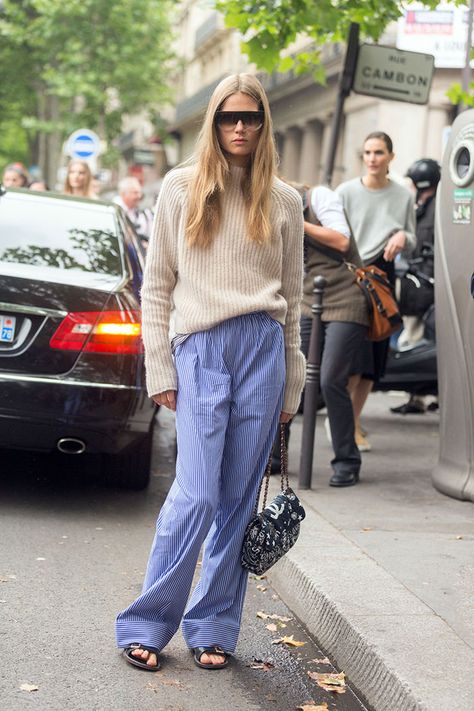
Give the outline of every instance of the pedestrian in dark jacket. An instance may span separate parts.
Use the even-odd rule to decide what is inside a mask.
[[[425,324],[422,317],[434,302],[434,282],[431,286],[427,280],[434,278],[434,245],[436,198],[437,187],[441,176],[439,163],[431,159],[421,159],[414,162],[407,171],[407,177],[410,178],[416,191],[416,247],[408,264],[414,260],[415,280],[404,277],[397,282],[397,293],[404,324],[404,328],[398,339],[398,347],[406,347],[415,344],[424,337]],[[412,391],[407,402],[389,409],[396,414],[423,414],[426,408],[424,398]],[[416,278],[416,273],[420,273],[424,276]]]

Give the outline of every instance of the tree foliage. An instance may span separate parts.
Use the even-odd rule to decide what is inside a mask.
[[[32,153],[40,135],[58,133],[62,139],[74,129],[86,126],[97,131],[109,143],[120,134],[123,115],[148,109],[166,100],[168,93],[171,33],[170,23],[173,0],[1,0],[0,5],[0,60],[3,72],[3,79],[0,86],[0,130],[13,123],[26,132]]]
[[[317,80],[323,80],[324,74],[320,65],[320,49],[324,44],[345,41],[351,23],[359,23],[361,37],[377,41],[389,23],[396,20],[401,16],[407,4],[400,0],[216,0],[216,8],[224,14],[226,25],[240,31],[243,36],[242,49],[257,67],[270,72],[274,70],[285,71],[292,69],[297,73],[313,71]],[[290,56],[285,52],[300,35],[304,35],[313,42],[314,49],[301,51]],[[425,0],[425,6],[433,8],[438,5],[438,0]],[[454,0],[459,4],[465,4],[465,0]]]

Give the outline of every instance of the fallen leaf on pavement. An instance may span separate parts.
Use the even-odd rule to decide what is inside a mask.
[[[307,643],[295,640],[294,639],[293,635],[290,636],[285,636],[276,640],[272,640],[272,644],[285,644],[289,646],[298,647],[304,646]]]
[[[291,621],[292,617],[286,617],[275,614],[270,614],[266,613],[263,611],[258,611],[256,614],[257,617],[265,620],[268,619],[276,620],[282,622],[287,622]]]
[[[257,590],[261,591],[262,592],[266,592],[267,589],[268,588],[263,585],[257,585]]]
[[[307,674],[313,680],[322,688],[328,691],[338,693],[345,693],[346,689],[345,679],[345,675],[343,672],[339,673],[328,673],[324,674],[308,671]]]
[[[26,683],[22,684],[21,684],[19,688],[24,691],[31,692],[39,690],[39,687],[35,685]]]
[[[0,583],[5,583],[13,581],[11,580],[16,580],[16,575],[9,575],[6,577],[0,577]]]
[[[265,625],[266,629],[272,632],[277,632],[278,630],[278,626],[274,623],[273,623]]]
[[[371,527],[363,527],[361,530],[364,532],[371,531],[374,529]]]
[[[310,663],[321,664],[331,664],[330,660],[326,657],[324,658],[319,658],[321,659],[316,658],[311,660]]]
[[[463,540],[463,536],[461,535],[457,535],[456,538],[456,540]]]
[[[297,709],[303,711],[328,711],[328,707],[326,703],[324,702],[323,704],[317,705],[308,702],[308,703],[301,706],[298,706]]]
[[[257,659],[254,659],[252,663],[248,666],[252,669],[260,670],[264,671],[268,671],[274,668],[274,664],[270,662]]]

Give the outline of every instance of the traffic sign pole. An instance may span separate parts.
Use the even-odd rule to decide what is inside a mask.
[[[351,23],[349,31],[348,39],[343,70],[339,85],[336,105],[332,120],[331,132],[323,179],[323,183],[328,186],[331,186],[337,148],[345,100],[349,95],[352,88],[357,60],[359,45],[359,25],[356,23]]]

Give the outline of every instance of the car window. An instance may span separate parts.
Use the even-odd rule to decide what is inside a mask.
[[[55,199],[27,199],[20,194],[10,193],[0,199],[0,263],[12,263],[44,268],[76,271],[117,276],[122,275],[122,264],[120,247],[115,220],[114,212],[98,205]]]

